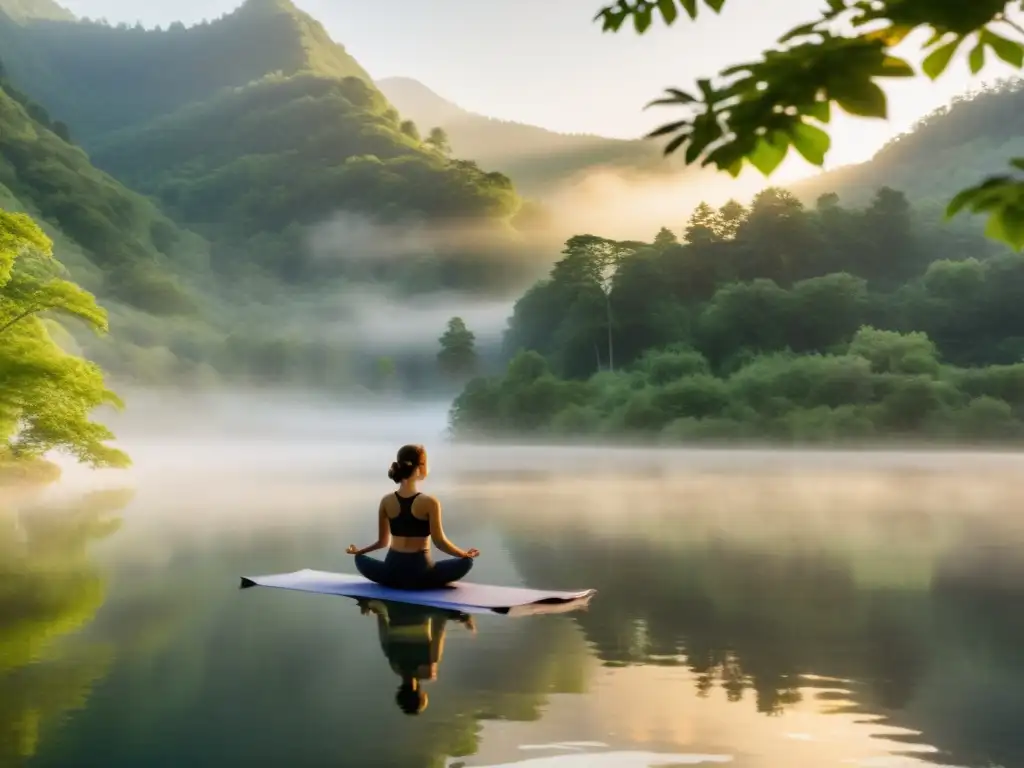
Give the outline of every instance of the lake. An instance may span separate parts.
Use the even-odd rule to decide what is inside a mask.
[[[126,473],[69,469],[63,483],[39,495],[5,500],[0,524],[0,765],[52,767],[347,766],[590,768],[729,764],[740,768],[1024,766],[1024,488],[1024,457],[1008,454],[783,452],[455,446],[443,443],[444,404],[375,409],[302,400],[298,405],[252,396],[225,400],[139,396],[114,424],[137,465]],[[239,587],[239,577],[311,568],[353,572],[345,546],[373,541],[377,499],[393,488],[384,475],[398,444],[424,441],[430,453],[429,489],[443,501],[450,538],[481,550],[471,581],[552,589],[597,588],[585,612],[535,617],[477,616],[474,625],[423,615],[443,651],[419,715],[405,714],[397,697],[404,661],[384,655],[378,616],[345,598]]]

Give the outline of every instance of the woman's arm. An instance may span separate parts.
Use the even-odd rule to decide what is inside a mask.
[[[376,542],[359,550],[354,544],[348,547],[346,551],[348,554],[357,555],[365,554],[371,552],[388,547],[391,540],[389,521],[384,506],[384,501],[382,498],[378,512],[378,537]]]
[[[458,558],[475,557],[480,553],[475,549],[463,551],[447,539],[443,529],[441,505],[438,500],[432,497],[427,497],[423,500],[431,505],[428,509],[431,538],[438,549],[445,553]]]

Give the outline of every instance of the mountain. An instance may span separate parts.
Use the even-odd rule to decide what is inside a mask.
[[[504,175],[484,172],[473,163],[451,159],[423,142],[411,126],[404,124],[380,93],[359,78],[334,79],[310,73],[290,77],[270,76],[148,123],[111,134],[100,141],[92,154],[97,164],[139,189],[161,200],[177,218],[221,243],[245,248],[248,258],[288,281],[301,281],[323,265],[311,251],[302,252],[302,229],[327,222],[340,211],[386,226],[428,222],[434,227],[462,227],[473,221],[498,231],[519,206],[515,190]],[[221,249],[222,259],[237,260],[234,249]],[[451,274],[458,283],[472,274]]]
[[[867,162],[841,168],[789,185],[794,194],[807,202],[813,202],[820,194],[836,192],[845,203],[857,205],[867,202],[879,187],[888,186],[902,191],[920,209],[936,211],[944,208],[954,194],[991,174],[1005,174],[1009,158],[1024,156],[1024,80],[1001,82],[955,100],[948,106],[935,111],[918,122],[913,129],[889,142]]]
[[[448,135],[452,151],[459,156],[472,158],[486,168],[499,169],[510,177],[521,191],[530,195],[542,196],[556,187],[599,168],[616,168],[625,171],[665,174],[680,171],[678,162],[662,157],[661,146],[656,141],[615,139],[592,135],[559,133],[535,126],[492,118],[468,111],[442,97],[414,78],[395,77],[378,80],[377,86],[402,115],[411,119],[425,131],[433,127],[442,127]]]
[[[13,20],[22,21],[33,19],[60,21],[72,21],[76,19],[72,13],[52,0],[0,0],[0,13],[4,14]]]
[[[207,245],[199,237],[180,228],[148,200],[94,167],[83,150],[68,143],[58,134],[64,131],[50,120],[45,111],[0,77],[0,199],[6,209],[27,211],[48,224],[57,241],[64,241],[63,260],[76,268],[76,277],[86,288],[152,313],[173,314],[189,311],[192,303],[185,288],[171,275],[202,267]]]
[[[67,18],[44,1],[0,0],[0,78],[0,207],[32,213],[55,242],[55,255],[110,311],[111,335],[98,343],[75,332],[66,339],[113,372],[144,384],[229,378],[264,383],[303,383],[334,388],[381,379],[380,355],[394,354],[390,377],[422,384],[433,374],[433,349],[418,349],[441,333],[410,319],[407,341],[388,341],[355,331],[367,308],[403,295],[458,289],[473,292],[515,290],[545,267],[515,224],[521,202],[509,179],[432,144],[385,99],[363,68],[312,19],[287,0],[248,0],[231,14],[187,29],[179,23],[161,31]]]
[[[232,274],[257,268],[291,283],[355,274],[394,284],[413,264],[420,287],[472,287],[507,276],[505,270],[478,258],[481,248],[511,253],[516,239],[509,224],[520,203],[508,177],[449,156],[421,138],[415,125],[403,120],[359,64],[331,39],[321,24],[286,0],[248,0],[236,10],[210,23],[150,30],[83,21],[0,20],[0,44],[11,80],[65,125],[67,136],[82,144],[98,167],[158,201],[178,222],[211,240],[216,269]],[[325,258],[310,249],[311,229],[340,215],[358,215],[370,226],[427,226],[435,230],[473,229],[472,244],[455,246],[442,236],[401,263],[380,258],[373,264],[344,249]],[[519,258],[508,254],[497,266],[514,264]]]
[[[24,18],[18,23],[0,18],[0,49],[12,81],[75,130],[76,137],[86,146],[108,132],[143,123],[192,103],[204,101],[225,88],[239,87],[272,73],[289,76],[306,71],[333,78],[357,77],[371,83],[368,73],[339,44],[333,42],[321,24],[286,0],[248,0],[236,10],[216,20],[187,28],[178,23],[163,31],[66,19]],[[15,2],[34,7],[42,0],[0,0],[0,4]]]

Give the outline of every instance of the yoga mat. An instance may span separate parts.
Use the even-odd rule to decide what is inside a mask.
[[[555,591],[485,585],[461,582],[439,589],[419,590],[401,590],[381,586],[360,576],[305,569],[291,573],[249,577],[241,577],[241,588],[260,586],[362,599],[376,599],[457,611],[464,613],[496,613],[508,615],[530,615],[566,612],[585,606],[597,590]]]

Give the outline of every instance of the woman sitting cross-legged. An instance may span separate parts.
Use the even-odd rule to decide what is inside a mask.
[[[384,586],[402,589],[426,589],[442,587],[462,578],[469,572],[479,551],[475,549],[463,551],[450,542],[445,535],[442,524],[441,506],[437,499],[418,490],[418,483],[426,478],[428,473],[426,452],[421,445],[406,445],[400,449],[388,472],[389,479],[399,484],[399,490],[381,499],[378,511],[379,534],[376,543],[361,549],[351,544],[345,552],[355,556],[356,567],[364,577]],[[431,539],[437,548],[453,558],[434,562],[430,553]],[[384,560],[369,557],[367,553],[388,547]]]

